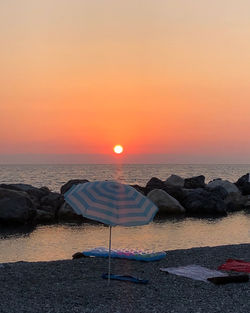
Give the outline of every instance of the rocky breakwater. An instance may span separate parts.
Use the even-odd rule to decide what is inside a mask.
[[[249,173],[239,178],[235,183],[218,178],[206,184],[204,175],[188,178],[183,178],[173,174],[164,181],[154,177],[147,182],[146,186],[132,185],[132,187],[146,196],[154,202],[159,207],[159,216],[169,214],[174,214],[206,216],[225,215],[229,212],[243,210],[250,210],[250,175]],[[85,220],[82,216],[77,215],[69,205],[64,200],[64,193],[74,185],[87,182],[89,181],[81,178],[76,180],[71,180],[61,187],[60,193],[50,191],[47,187],[38,188],[27,184],[0,184],[0,223],[5,225],[10,224],[42,224],[64,222],[81,222]]]

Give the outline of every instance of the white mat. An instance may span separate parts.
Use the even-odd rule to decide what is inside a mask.
[[[208,268],[197,265],[186,265],[188,266],[176,267],[160,268],[161,271],[166,272],[180,276],[188,277],[189,278],[206,282],[208,282],[207,279],[208,278],[221,276],[220,277],[228,276],[228,274],[219,271],[208,269]]]

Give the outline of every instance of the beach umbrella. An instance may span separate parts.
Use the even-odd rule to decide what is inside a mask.
[[[110,263],[111,241],[111,232],[112,226],[118,225],[125,226],[132,226],[145,225],[152,221],[158,209],[148,198],[129,185],[120,183],[115,181],[96,181],[94,182],[89,182],[72,186],[70,190],[65,193],[65,200],[74,210],[78,214],[90,219],[98,221],[103,223],[109,225],[109,266],[108,277],[110,282]]]

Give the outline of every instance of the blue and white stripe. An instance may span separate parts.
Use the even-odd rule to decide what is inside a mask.
[[[152,221],[158,209],[150,200],[132,187],[127,185],[112,181],[96,181],[72,186],[70,190],[64,195],[66,202],[74,209],[76,213],[90,219],[102,222],[111,226],[117,225],[130,226],[134,226],[147,224]]]

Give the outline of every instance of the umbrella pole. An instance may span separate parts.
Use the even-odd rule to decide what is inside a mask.
[[[108,273],[108,286],[110,283],[110,277],[111,261],[111,234],[112,226],[109,226],[109,232],[110,230],[109,237],[109,258]]]

